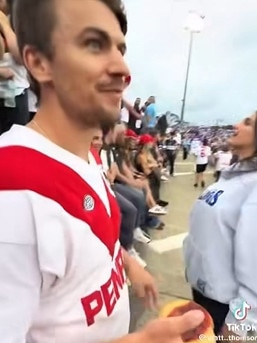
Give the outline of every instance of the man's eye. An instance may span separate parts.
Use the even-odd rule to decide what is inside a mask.
[[[99,40],[95,39],[90,39],[88,40],[87,40],[85,44],[87,48],[88,48],[94,52],[98,52],[102,50],[102,44]]]
[[[246,125],[251,125],[251,118],[245,118],[244,123]]]

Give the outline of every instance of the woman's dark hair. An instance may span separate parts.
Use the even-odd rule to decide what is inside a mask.
[[[134,106],[135,111],[138,113],[142,112],[140,111],[140,107],[139,104],[135,103]]]
[[[233,155],[231,162],[232,163],[230,164],[235,166],[242,163],[253,163],[253,164],[256,170],[257,166],[257,158],[256,160],[257,154],[257,111],[255,111],[255,117],[254,134],[254,152],[252,155],[252,156],[247,157],[241,160],[238,158],[240,157],[234,154]]]
[[[222,144],[221,150],[224,152],[228,152],[229,151],[229,147],[228,144],[224,144],[223,146]]]
[[[207,138],[204,138],[202,143],[204,147],[205,146],[208,146],[208,142]]]
[[[52,34],[57,23],[56,8],[55,9],[56,4],[54,0],[16,0],[14,8],[14,22],[19,48],[21,52],[26,45],[31,45],[50,58],[54,54],[52,43]],[[120,25],[121,30],[125,36],[127,32],[127,20],[123,4],[121,0],[99,0],[107,6],[115,15]]]
[[[246,159],[247,160],[249,160],[255,157],[257,157],[257,111],[255,111],[255,118],[254,133],[254,151],[253,155]]]
[[[254,139],[254,145],[255,151],[254,156],[257,156],[257,111],[255,111],[255,124]]]
[[[54,0],[10,0],[7,2],[11,4],[14,28],[17,38],[19,48],[21,55],[23,50],[26,45],[31,45],[50,59],[54,56],[54,50],[52,44],[52,35],[57,22],[56,3]],[[119,23],[124,36],[127,32],[127,18],[125,13],[124,6],[121,0],[98,0],[103,3],[113,12]],[[33,85],[36,81],[31,77],[32,87],[38,94],[39,86]]]

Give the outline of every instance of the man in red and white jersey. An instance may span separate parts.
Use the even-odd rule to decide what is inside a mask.
[[[203,315],[198,313],[184,316],[178,319],[157,320],[149,324],[140,332],[128,336],[129,312],[128,294],[125,278],[125,270],[138,295],[148,302],[156,302],[156,292],[152,277],[120,248],[119,237],[120,215],[116,200],[90,151],[90,146],[96,127],[112,125],[118,118],[122,94],[126,84],[125,78],[130,74],[122,58],[126,49],[124,35],[127,29],[126,19],[119,0],[18,0],[14,10],[14,24],[22,57],[40,95],[38,112],[27,127],[15,126],[0,138],[0,314],[0,343],[96,343],[109,342],[124,343],[129,342],[142,343],[173,342],[181,333],[199,324],[203,319]]]

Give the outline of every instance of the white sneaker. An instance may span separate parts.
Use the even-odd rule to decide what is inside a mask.
[[[167,214],[167,210],[164,208],[158,205],[156,205],[150,209],[149,210],[148,212],[151,214],[160,215],[165,215]]]
[[[142,243],[147,244],[151,242],[151,239],[149,235],[144,232],[141,228],[136,228],[134,231],[134,239],[139,242]]]
[[[161,181],[162,181],[166,182],[170,180],[164,175],[161,176]]]
[[[164,168],[161,170],[161,174],[167,177],[169,176],[169,172],[167,168]]]
[[[164,174],[168,173],[168,169],[167,168],[163,168],[161,171],[162,174]]]
[[[138,252],[133,248],[132,247],[129,251],[128,249],[128,254],[138,262],[140,266],[141,265],[144,269],[147,265],[147,263],[140,257]]]

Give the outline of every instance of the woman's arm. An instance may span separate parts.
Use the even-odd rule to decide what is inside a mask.
[[[125,107],[135,118],[140,120],[141,118],[142,120],[142,115],[138,114],[136,110],[125,100],[123,100],[124,105]]]
[[[151,175],[152,169],[153,167],[150,166],[145,155],[144,157],[141,153],[137,158],[137,162],[141,167],[143,171],[143,172],[147,177],[150,173]]]

